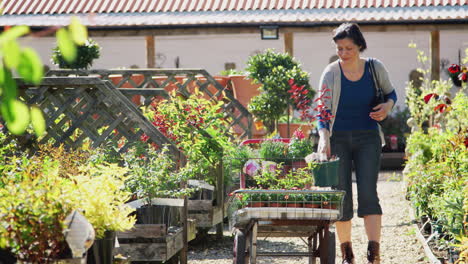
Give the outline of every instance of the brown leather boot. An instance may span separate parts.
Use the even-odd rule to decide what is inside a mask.
[[[352,246],[351,242],[346,242],[339,245],[341,246],[342,260],[342,264],[354,264],[354,255],[352,250]]]
[[[367,252],[367,256],[368,264],[380,264],[380,245],[378,242],[374,241],[369,241],[368,246]]]

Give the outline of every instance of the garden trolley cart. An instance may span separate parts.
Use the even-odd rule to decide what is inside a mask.
[[[308,257],[308,263],[313,264],[319,259],[321,264],[328,263],[335,264],[335,235],[329,229],[330,225],[341,218],[342,212],[342,204],[345,192],[340,190],[335,190],[328,186],[324,187],[313,186],[309,189],[293,190],[265,189],[245,189],[248,179],[240,169],[240,175],[240,189],[233,192],[231,196],[231,207],[230,222],[235,236],[233,252],[234,256],[233,260],[234,264],[256,263],[257,257],[268,256],[291,257]],[[257,240],[261,237],[300,237],[307,246],[307,251],[301,252],[269,252],[257,250]],[[316,183],[322,183],[319,185],[327,185],[327,179],[321,181],[317,176],[327,177],[326,173],[319,174],[315,169]],[[242,144],[260,143],[264,140],[248,140]],[[292,165],[288,165],[289,175],[297,169]],[[287,143],[290,139],[275,139]],[[258,163],[264,161],[259,158]],[[283,175],[279,177],[289,177]],[[333,181],[335,185],[337,179]]]

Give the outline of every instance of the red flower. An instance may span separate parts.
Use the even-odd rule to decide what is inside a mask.
[[[437,105],[434,109],[434,111],[440,111],[438,112],[442,113],[446,110],[447,106],[446,104],[441,104]]]
[[[427,94],[424,98],[425,103],[427,104],[430,100],[431,98],[435,97],[436,101],[437,100],[439,96],[438,95],[434,93],[429,93],[431,94]]]
[[[468,148],[468,137],[465,137],[464,143],[466,148]]]
[[[461,81],[466,82],[467,82],[468,78],[468,73],[466,72],[461,73],[459,76],[458,76]]]
[[[449,73],[452,74],[456,74],[460,72],[461,71],[460,66],[456,64],[452,64],[448,69]]]

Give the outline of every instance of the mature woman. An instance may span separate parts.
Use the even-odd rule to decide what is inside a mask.
[[[379,252],[381,231],[381,219],[382,211],[377,193],[377,181],[380,164],[380,158],[382,143],[382,135],[378,122],[386,118],[396,101],[396,94],[384,65],[378,60],[361,57],[361,53],[366,49],[367,45],[358,25],[346,23],[335,29],[333,38],[339,59],[326,67],[320,79],[320,90],[319,95],[322,104],[331,117],[326,118],[323,113],[319,118],[319,132],[320,138],[318,152],[328,156],[335,155],[340,158],[339,179],[339,188],[346,191],[343,207],[343,218],[336,223],[336,230],[341,246],[343,264],[354,263],[354,256],[351,243],[351,220],[353,216],[352,185],[352,162],[355,166],[358,197],[358,216],[364,218],[366,233],[369,241],[367,255],[368,262],[373,264],[380,263],[380,256]],[[375,105],[376,89],[374,78],[384,93],[384,101]],[[370,70],[371,63],[375,70],[376,79]]]

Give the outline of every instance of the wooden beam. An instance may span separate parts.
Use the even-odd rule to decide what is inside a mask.
[[[293,32],[285,32],[284,35],[284,52],[288,53],[290,56],[294,56],[293,37]]]
[[[440,32],[437,30],[433,31],[431,31],[430,48],[431,64],[431,80],[440,80]]]
[[[122,36],[148,36],[150,35],[157,36],[192,35],[196,35],[239,34],[258,34],[258,26],[246,26],[244,27],[213,27],[171,28],[139,28],[105,29],[94,29],[90,26],[88,29],[91,37]],[[393,32],[416,31],[432,31],[437,30],[441,31],[446,30],[468,30],[468,23],[463,24],[422,24],[392,25],[369,25],[361,24],[360,27],[363,32]],[[331,34],[332,31],[336,26],[327,25],[323,26],[313,25],[306,25],[299,27],[281,26],[281,33],[290,32],[302,32],[306,33],[327,32]]]
[[[153,35],[148,35],[150,36],[146,36],[146,56],[147,68],[155,68],[156,64],[155,63],[155,40]]]

